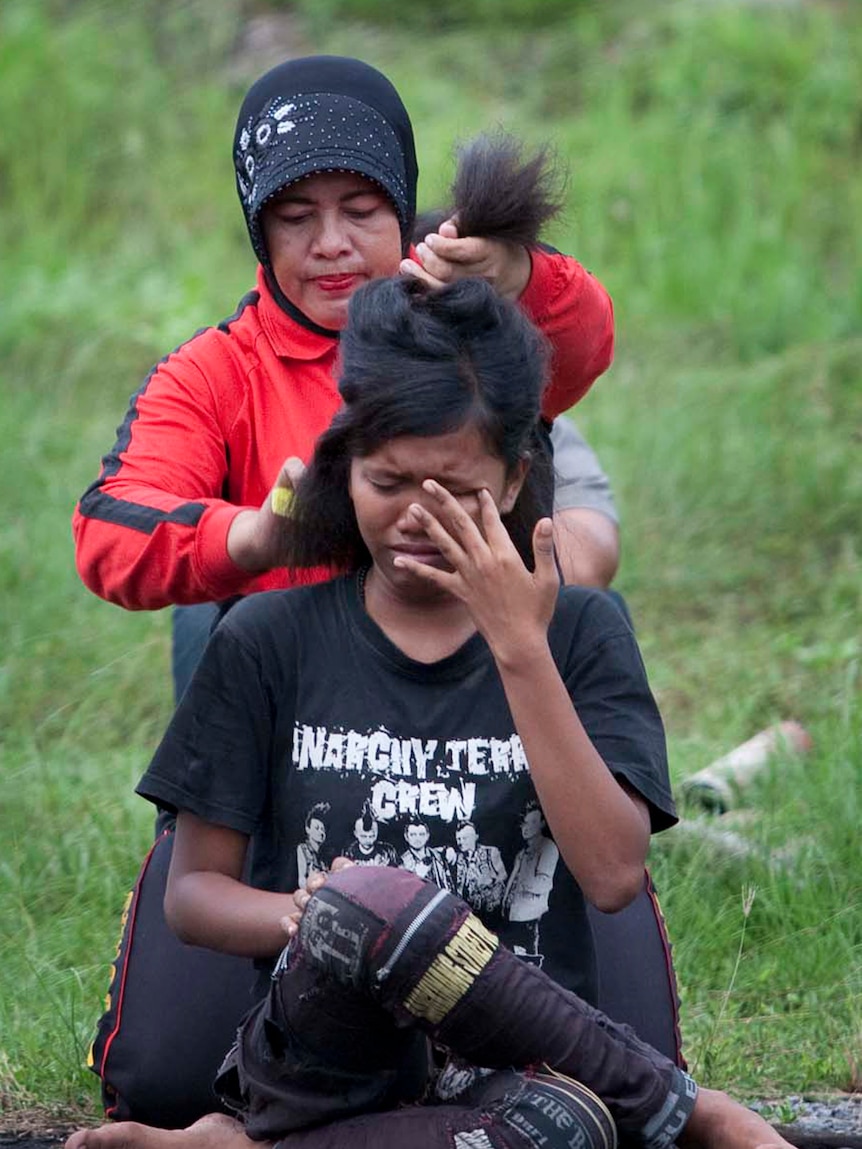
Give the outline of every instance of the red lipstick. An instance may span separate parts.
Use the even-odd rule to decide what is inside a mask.
[[[358,285],[360,278],[357,274],[334,274],[316,277],[314,280],[315,285],[323,291],[329,293],[338,293],[352,290]]]

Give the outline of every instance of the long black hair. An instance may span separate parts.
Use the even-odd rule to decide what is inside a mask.
[[[349,493],[351,459],[369,455],[398,436],[441,436],[471,424],[480,431],[490,453],[502,461],[509,475],[523,458],[531,463],[517,501],[503,520],[523,560],[532,567],[532,531],[539,518],[550,512],[551,462],[540,441],[540,400],[545,378],[547,351],[545,340],[515,305],[504,300],[483,280],[469,278],[433,291],[414,279],[376,279],[356,292],[350,303],[348,322],[341,336],[340,391],[344,404],[318,442],[312,462],[298,485],[286,536],[287,565],[295,569],[325,566],[348,572],[370,562],[370,555],[360,534]]]

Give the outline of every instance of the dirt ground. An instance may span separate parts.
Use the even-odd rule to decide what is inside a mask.
[[[0,1149],[58,1149],[76,1126],[58,1126],[42,1128],[28,1128],[19,1132],[0,1129]],[[779,1130],[784,1137],[799,1149],[862,1149],[862,1136],[831,1133],[821,1133],[798,1129],[791,1126],[778,1126]]]
[[[36,1131],[32,1130],[23,1132],[0,1131],[0,1149],[57,1149],[74,1130],[74,1126],[47,1128]]]

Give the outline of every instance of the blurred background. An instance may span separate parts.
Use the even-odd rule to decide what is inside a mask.
[[[107,979],[125,894],[153,832],[150,810],[131,793],[171,713],[168,613],[130,615],[89,595],[75,574],[68,517],[151,364],[197,329],[226,317],[253,282],[254,265],[234,189],[230,150],[235,114],[247,84],[278,59],[317,51],[359,55],[391,76],[413,116],[420,161],[420,209],[445,202],[456,141],[498,124],[532,142],[551,142],[569,170],[567,210],[546,238],[593,269],[615,297],[618,337],[617,362],[577,409],[577,419],[611,476],[622,514],[623,564],[616,584],[628,600],[668,731],[676,783],[769,724],[792,717],[807,726],[815,746],[805,757],[779,756],[742,800],[750,817],[732,823],[744,846],[728,850],[721,834],[671,832],[656,840],[651,864],[666,912],[683,994],[683,1031],[690,1064],[704,1081],[753,1097],[862,1088],[862,727],[859,700],[862,485],[862,10],[854,0],[300,0],[4,0],[0,9],[0,467],[5,495],[0,535],[0,1110],[96,1111],[96,1081],[82,1066]]]

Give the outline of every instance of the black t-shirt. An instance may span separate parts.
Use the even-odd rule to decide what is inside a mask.
[[[314,869],[325,869],[336,855],[345,853],[361,863],[402,865],[464,897],[509,947],[588,1000],[596,999],[593,947],[581,891],[567,870],[544,821],[494,661],[484,640],[477,633],[452,655],[430,665],[414,661],[399,650],[364,611],[353,576],[310,587],[257,594],[236,605],[215,630],[198,669],[137,791],[147,798],[254,837],[250,881],[260,888],[292,892]],[[564,588],[548,632],[551,649],[584,728],[612,773],[627,780],[649,803],[654,831],[675,822],[661,718],[649,689],[636,641],[620,610],[604,592]]]

